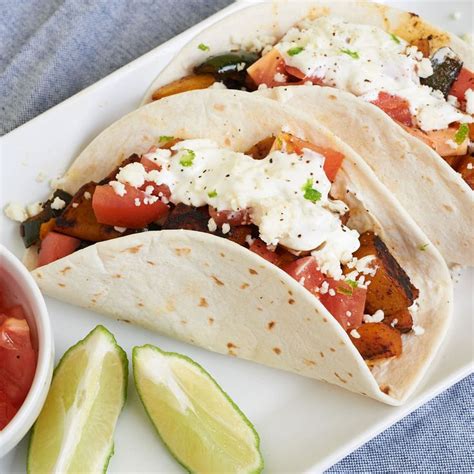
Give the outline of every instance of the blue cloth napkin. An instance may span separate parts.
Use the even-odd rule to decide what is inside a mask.
[[[0,135],[4,134],[72,95],[229,4],[230,0],[149,0],[102,0],[90,1],[68,0],[0,0]],[[374,472],[387,473],[442,472],[457,473],[474,471],[474,414],[473,397],[474,375],[460,382],[377,437],[331,468],[328,472],[335,473]]]

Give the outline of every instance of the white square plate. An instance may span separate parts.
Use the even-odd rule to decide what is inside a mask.
[[[472,294],[474,271],[465,271],[456,286],[454,320],[441,351],[419,389],[404,407],[393,408],[326,384],[248,362],[212,353],[51,299],[47,299],[56,341],[56,359],[99,323],[107,326],[130,356],[132,346],[148,343],[189,355],[207,368],[254,423],[261,437],[261,445],[267,472],[321,472],[412,411],[471,372],[473,365],[472,345],[473,311]],[[180,48],[197,32],[226,15],[248,4],[248,2],[238,2],[157,48],[0,139],[1,168],[0,209],[9,201],[27,203],[43,199],[49,192],[47,181],[63,173],[80,150],[103,128],[137,106],[150,82]],[[138,399],[130,377],[129,398],[115,433],[115,453],[109,465],[109,472],[182,472],[181,468],[168,453],[157,437]],[[460,33],[470,31],[470,2],[406,2],[395,3],[416,12],[447,29]],[[17,225],[1,215],[0,220],[0,241],[20,257],[23,251]],[[0,461],[0,473],[24,472],[26,468],[26,439],[13,452]],[[462,19],[454,22],[449,15],[455,11],[463,12]],[[40,173],[48,176],[42,183],[36,179]]]

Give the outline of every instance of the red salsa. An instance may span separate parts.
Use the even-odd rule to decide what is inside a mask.
[[[22,304],[20,295],[16,288],[10,284],[8,275],[0,275],[0,430],[5,428],[21,407],[30,389],[35,374],[37,359],[37,350],[33,345],[27,318],[27,308]]]

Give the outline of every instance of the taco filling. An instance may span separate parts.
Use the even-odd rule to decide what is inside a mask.
[[[254,90],[260,87],[271,87],[295,85],[317,85],[333,87],[349,92],[379,107],[408,132],[424,142],[433,149],[474,188],[474,159],[470,145],[474,137],[474,74],[463,66],[462,60],[448,47],[430,51],[430,38],[420,38],[411,44],[394,34],[374,26],[351,23],[332,16],[313,19],[305,19],[292,28],[275,44],[260,48],[260,52],[234,51],[217,56],[212,56],[202,63],[194,67],[194,74],[159,88],[153,95],[154,100],[183,91],[208,87],[219,82],[230,88]]]
[[[381,239],[371,230],[362,233],[350,228],[350,209],[346,202],[331,198],[331,188],[344,158],[340,152],[315,145],[284,131],[275,136],[260,141],[244,154],[220,147],[213,140],[160,137],[160,146],[153,146],[143,156],[132,155],[100,182],[91,182],[84,185],[72,196],[58,190],[44,206],[41,212],[22,223],[22,233],[26,247],[39,243],[38,266],[46,265],[92,243],[147,230],[183,229],[212,233],[246,247],[288,273],[316,297],[347,332],[364,359],[370,361],[399,356],[402,352],[402,333],[423,331],[413,325],[412,313],[419,293]]]

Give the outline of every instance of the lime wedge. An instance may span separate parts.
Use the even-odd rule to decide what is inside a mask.
[[[125,402],[128,376],[128,361],[125,353],[117,344],[112,334],[102,326],[97,326],[87,337],[72,347],[64,354],[55,371],[51,387],[44,406],[34,426],[29,445],[27,472],[31,474],[42,473],[93,473],[104,472],[113,453],[113,434],[118,417]]]
[[[173,455],[190,472],[203,473],[260,473],[263,468],[263,460],[259,450],[259,437],[251,423],[230,398],[201,366],[189,358],[180,354],[163,351],[151,345],[145,345],[133,349],[133,368],[136,387],[145,408],[160,437]]]

